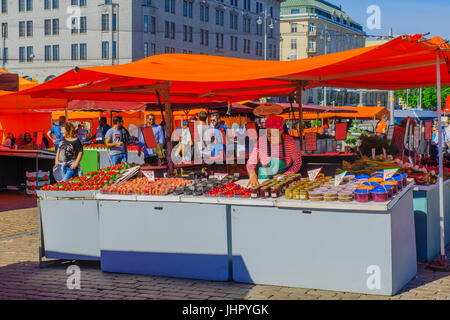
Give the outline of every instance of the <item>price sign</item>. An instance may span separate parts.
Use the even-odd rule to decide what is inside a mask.
[[[424,139],[428,141],[432,139],[432,121],[425,121],[425,126]]]
[[[214,177],[218,179],[218,180],[222,180],[223,179],[227,176],[229,175],[226,173],[214,173]]]
[[[415,128],[414,126],[414,148],[417,150],[419,148],[420,140],[420,129],[417,125]]]
[[[314,181],[317,177],[322,169],[323,168],[317,168],[319,169],[314,169],[307,172],[308,174],[308,178],[309,176],[310,181]]]
[[[335,187],[339,186],[343,180],[344,178],[347,173],[347,171],[344,172],[340,174],[335,176],[334,183],[335,181]]]
[[[310,132],[305,134],[305,150],[308,151],[313,151],[317,150],[317,133],[312,133]]]
[[[148,181],[152,182],[155,181],[155,172],[152,170],[143,170],[141,171],[148,180]]]
[[[392,176],[396,174],[396,172],[400,169],[398,168],[394,169],[385,169],[383,172],[383,178],[385,182],[386,180],[387,179],[388,179],[392,177]]]
[[[335,127],[335,140],[338,141],[342,141],[347,139],[347,123],[337,123]]]
[[[390,143],[392,141],[394,133],[395,127],[394,125],[390,125],[387,132],[387,139]]]

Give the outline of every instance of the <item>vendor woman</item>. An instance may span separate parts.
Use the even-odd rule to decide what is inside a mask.
[[[247,169],[249,177],[249,185],[254,188],[260,185],[258,179],[270,179],[277,175],[286,175],[296,173],[300,170],[302,163],[300,152],[294,139],[283,131],[283,127],[285,123],[284,118],[277,116],[269,116],[265,123],[267,132],[259,138],[257,144],[251,153],[247,165]],[[258,164],[260,164],[259,168],[257,169]]]

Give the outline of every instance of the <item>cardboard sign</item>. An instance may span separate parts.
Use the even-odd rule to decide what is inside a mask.
[[[387,179],[388,179],[392,177],[392,176],[396,174],[399,169],[400,168],[395,168],[397,169],[385,169],[383,172],[383,178],[385,182],[386,180]]]
[[[432,140],[432,121],[425,121],[425,128],[424,135],[424,139],[428,141],[431,140]]]
[[[155,181],[155,172],[152,170],[143,170],[141,171],[148,180],[149,181],[151,182]]]
[[[317,150],[317,133],[305,133],[305,150],[308,151],[313,151]]]
[[[308,176],[310,180],[310,181],[314,181],[317,177],[322,169],[323,168],[317,168],[319,169],[314,169],[307,172]]]
[[[250,122],[245,125],[249,139],[252,140],[256,140],[258,137],[255,123],[254,122]]]
[[[344,172],[340,174],[335,176],[334,182],[335,187],[339,186],[343,180],[345,176],[347,173],[347,171]]]
[[[153,128],[151,127],[143,127],[141,128],[145,143],[147,148],[154,148],[158,145],[154,135]]]
[[[347,139],[347,123],[339,123],[335,125],[335,140],[338,141],[342,141]]]

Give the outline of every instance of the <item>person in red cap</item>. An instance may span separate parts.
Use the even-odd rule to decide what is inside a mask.
[[[246,167],[249,175],[249,185],[254,188],[260,185],[258,179],[271,179],[276,175],[297,173],[300,169],[302,164],[301,156],[295,140],[290,136],[284,133],[283,128],[285,121],[281,116],[270,116],[266,119],[265,126],[267,132],[259,138],[257,144],[251,153]],[[256,170],[258,163],[261,165],[258,169],[258,174]]]

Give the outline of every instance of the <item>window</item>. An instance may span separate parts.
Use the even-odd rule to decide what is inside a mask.
[[[216,33],[216,48],[219,49],[223,49],[223,42],[224,34],[222,33]]]
[[[170,23],[169,21],[165,21],[165,38],[170,38]]]
[[[87,0],[80,0],[80,7],[86,7],[87,5]]]
[[[238,16],[235,14],[231,14],[230,12],[230,28],[236,30],[238,29]]]
[[[53,19],[52,23],[53,25],[53,35],[59,35],[59,19]]]
[[[183,0],[183,16],[187,17],[192,18],[192,14],[193,2],[189,0]]]
[[[223,26],[224,24],[224,11],[220,10],[216,10],[216,25],[219,25]]]
[[[272,44],[269,44],[268,47],[268,51],[267,55],[270,59],[272,56],[272,51],[273,47]]]
[[[315,24],[311,22],[310,24],[309,22],[309,31],[310,33],[314,33],[315,31]]]
[[[19,6],[19,12],[24,12],[25,10],[25,0],[19,0],[18,4]]]
[[[149,44],[148,42],[144,42],[144,57],[148,57],[149,55]]]
[[[112,30],[113,32],[117,31],[117,15],[118,14],[114,13],[112,15]]]
[[[238,37],[236,36],[230,36],[230,50],[233,51],[237,51],[238,49]]]
[[[71,0],[71,5],[73,6],[77,6],[78,4],[78,0]]]
[[[117,57],[117,43],[116,41],[112,41],[112,59],[116,59]]]
[[[51,25],[52,27],[51,19],[45,19],[44,22],[44,34],[47,35],[51,35],[52,31],[51,33]]]
[[[8,23],[2,23],[1,28],[2,28],[1,30],[1,34],[2,38],[8,38]]]
[[[59,9],[59,0],[52,0],[52,5],[53,9]]]
[[[156,53],[156,45],[155,43],[151,43],[151,47],[150,49],[151,55],[155,55]]]
[[[314,51],[315,49],[315,39],[311,38],[310,40],[309,38],[308,45],[308,50],[310,51]]]
[[[8,48],[4,47],[6,48],[3,48],[3,52],[2,56],[3,64],[6,64],[8,61]]]
[[[19,47],[19,62],[25,62],[25,47]]]
[[[77,44],[72,44],[71,47],[71,60],[78,60],[79,58],[79,45]]]
[[[46,45],[44,48],[44,57],[45,61],[51,61],[52,57],[52,49],[50,45]]]
[[[33,21],[27,21],[26,27],[27,37],[32,37],[33,35]]]
[[[209,6],[207,4],[201,3],[200,6],[200,20],[205,22],[209,22]]]
[[[243,30],[244,32],[249,33],[251,32],[251,18],[249,17],[244,17],[243,22]]]
[[[78,20],[75,16],[74,18],[72,18],[71,28],[71,32],[72,34],[77,33],[78,33]]]
[[[109,42],[107,41],[103,41],[102,44],[102,59],[109,59]]]
[[[144,0],[143,3],[144,1],[143,5],[148,7],[151,6],[152,6],[152,4],[151,0]]]
[[[59,45],[53,45],[53,61],[59,61],[60,59],[60,50]]]
[[[171,39],[175,39],[175,23],[171,22],[170,25],[170,37]]]
[[[85,43],[81,43],[80,46],[80,60],[87,60],[87,44]]]
[[[7,13],[8,9],[7,11],[7,0],[2,0],[1,3],[1,12],[3,13]]]
[[[297,33],[297,27],[298,27],[297,23],[291,23],[291,32],[293,33]]]
[[[19,37],[25,37],[25,21],[19,21]]]
[[[156,17],[152,16],[150,18],[150,32],[153,34],[157,33],[156,32]]]
[[[102,14],[102,31],[105,32],[109,31],[109,14]]]
[[[87,18],[85,15],[84,17],[80,17],[80,33],[87,33]]]
[[[183,26],[184,36],[183,41],[186,41],[184,42],[188,41],[188,26],[186,25]]]
[[[165,0],[165,12],[175,13],[175,0]]]
[[[251,44],[250,40],[245,39],[243,40],[244,42],[243,53],[245,53],[250,54],[251,52]]]
[[[32,11],[33,9],[33,0],[27,0],[26,3],[26,11]]]
[[[297,48],[297,39],[291,39],[291,50],[296,50]]]
[[[204,29],[200,29],[200,33],[201,39],[200,44],[203,45],[208,46],[209,44],[209,31]]]
[[[144,15],[144,33],[148,33],[149,31],[149,17],[148,15]],[[147,44],[148,46],[148,43]]]
[[[292,9],[291,12],[291,14],[299,14],[300,13],[300,9]]]
[[[251,9],[251,1],[249,0],[243,0],[243,8],[246,10],[250,11]]]

